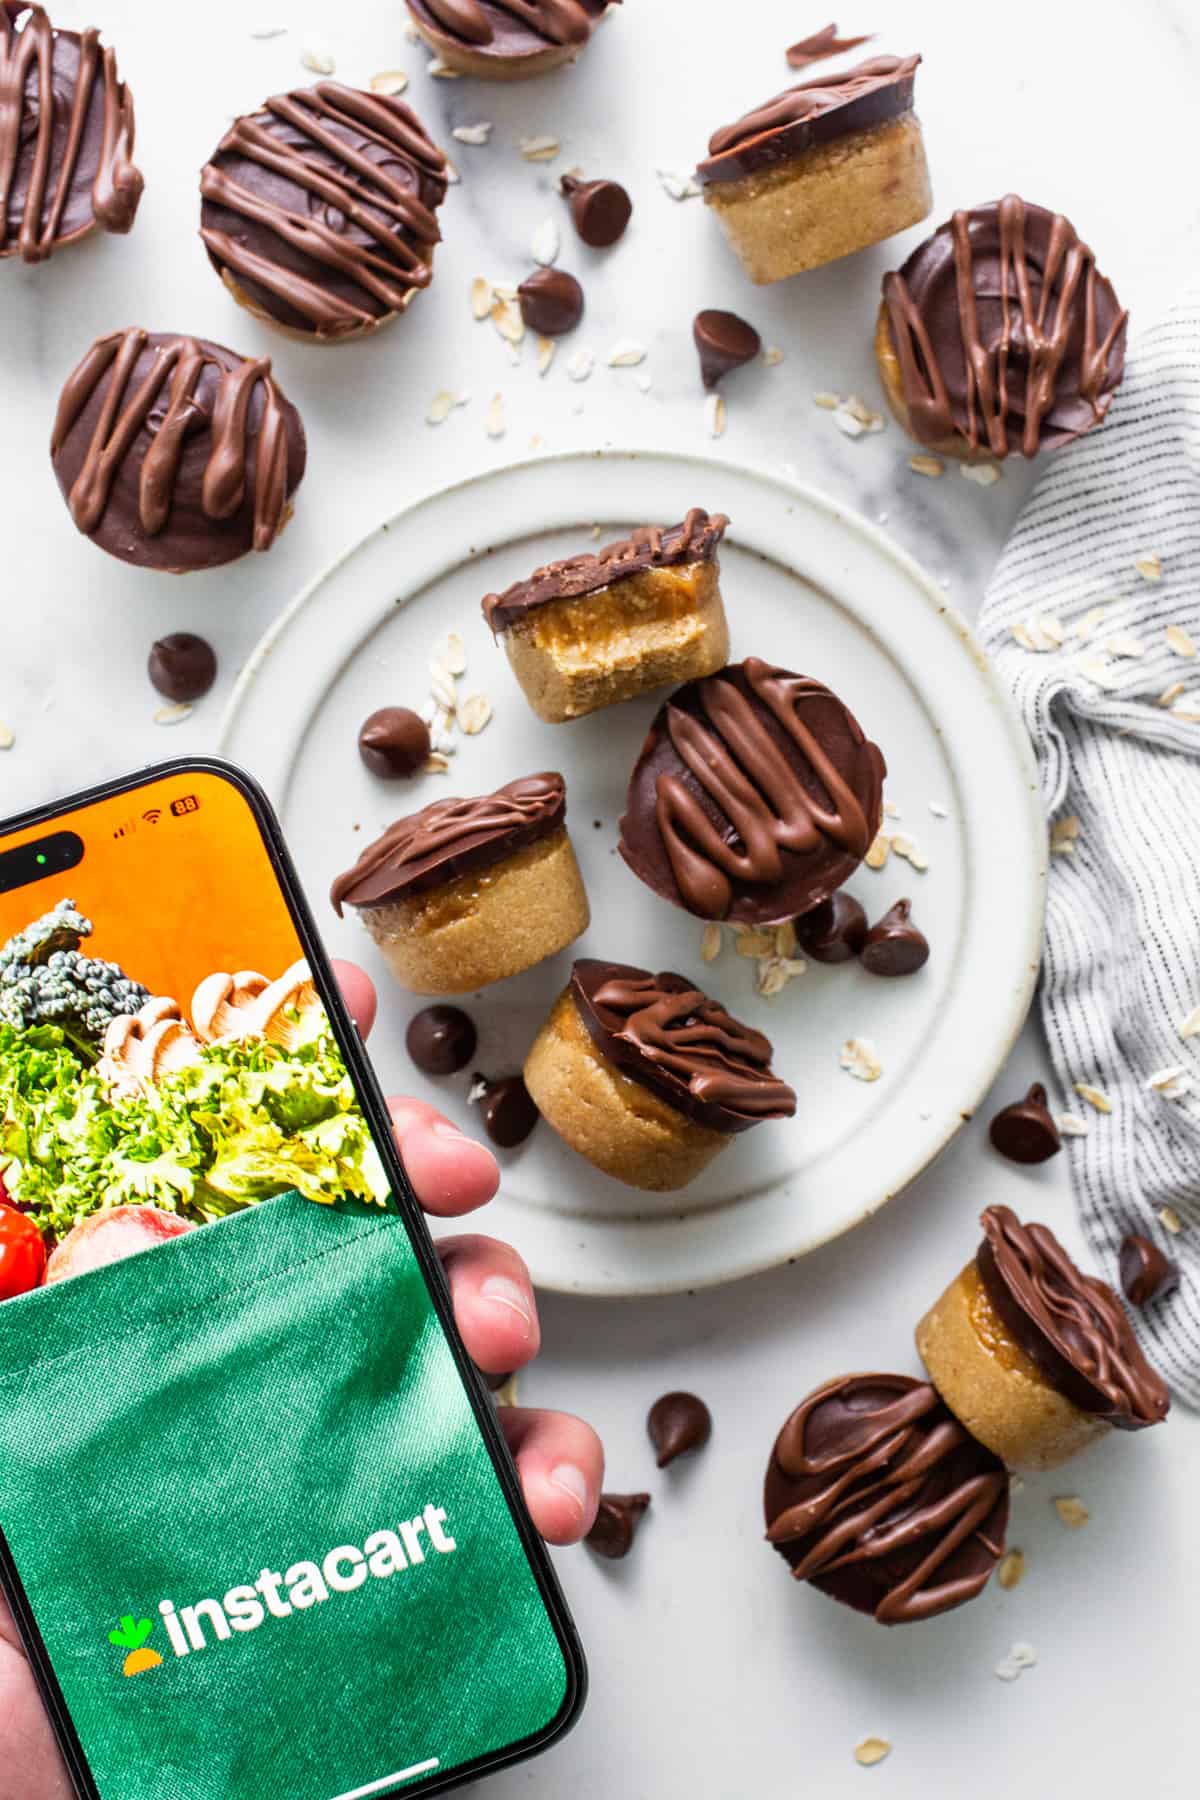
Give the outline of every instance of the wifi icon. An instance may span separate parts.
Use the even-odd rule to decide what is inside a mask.
[[[158,823],[162,815],[162,809],[158,808],[152,808],[145,811],[142,816],[145,822],[154,825]]]

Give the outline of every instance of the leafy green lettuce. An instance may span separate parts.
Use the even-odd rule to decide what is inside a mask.
[[[262,1039],[203,1046],[198,1063],[165,1076],[132,1098],[110,1098],[93,1069],[80,1062],[56,1026],[22,1031],[0,1024],[0,1170],[10,1194],[28,1207],[39,1224],[60,1234],[101,1207],[146,1202],[204,1223],[253,1202],[292,1189],[323,1203],[347,1196],[366,1201],[385,1201],[389,1186],[336,1043],[329,1032],[292,1051]]]

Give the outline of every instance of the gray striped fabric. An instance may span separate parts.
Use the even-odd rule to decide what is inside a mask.
[[[1193,646],[1200,645],[1200,292],[1139,339],[1108,421],[1083,441],[1055,453],[1019,520],[988,590],[981,622],[983,641],[1016,698],[1037,751],[1047,815],[1072,849],[1052,855],[1040,1007],[1059,1088],[1051,1107],[1077,1115],[1087,1134],[1066,1139],[1084,1229],[1101,1270],[1115,1283],[1120,1242],[1132,1230],[1154,1239],[1182,1268],[1179,1289],[1131,1315],[1144,1348],[1184,1402],[1200,1407],[1200,1040],[1179,1029],[1200,1004],[1200,663]],[[1108,1098],[1112,1112],[1100,1111],[1076,1090],[1082,1082]],[[1173,1235],[1159,1217],[1172,1208],[1185,1229]]]

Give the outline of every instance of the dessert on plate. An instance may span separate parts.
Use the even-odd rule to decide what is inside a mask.
[[[513,671],[533,711],[547,723],[565,722],[663,685],[715,672],[726,662],[730,641],[720,589],[718,549],[729,520],[694,507],[682,522],[670,527],[647,526],[598,550],[548,564],[499,594],[488,594],[482,603],[485,620],[504,646]]]
[[[136,566],[177,573],[220,566],[250,551],[268,551],[292,514],[292,497],[305,471],[306,440],[299,414],[275,383],[268,358],[248,358],[204,340],[172,333],[151,333],[133,327],[99,338],[68,378],[60,398],[50,443],[54,472],[77,528],[110,554]]]
[[[586,893],[565,824],[566,800],[564,779],[555,772],[520,778],[483,797],[441,799],[393,823],[333,884],[330,897],[339,916],[347,904],[358,911],[399,984],[414,993],[435,995],[465,993],[524,971],[564,948],[585,930],[590,920]]]
[[[1145,1359],[1118,1296],[1106,1283],[1079,1270],[1046,1225],[1022,1225],[1010,1208],[995,1205],[982,1213],[983,1238],[977,1253],[918,1324],[915,1341],[930,1377],[958,1418],[1014,1471],[1055,1468],[1112,1428],[1136,1431],[1163,1421],[1170,1405],[1166,1385]]]
[[[620,853],[633,872],[661,897],[702,918],[754,926],[792,921],[832,896],[857,868],[880,827],[885,759],[841,700],[823,684],[752,657],[679,689],[658,711],[632,774],[621,828]]]
[[[573,1148],[603,1172],[636,1188],[663,1193],[688,1185],[738,1134],[765,1120],[788,1117],[795,1113],[796,1095],[771,1069],[772,1045],[763,1034],[743,1024],[680,975],[592,959],[580,959],[529,1053],[524,1070],[526,1086],[547,1123]]]
[[[957,212],[911,254],[900,270],[885,276],[874,345],[886,396],[896,418],[915,440],[940,454],[968,458],[981,453],[1001,458],[1016,450],[1027,456],[1068,443],[1102,422],[1123,376],[1127,319],[1110,282],[1098,272],[1094,255],[1066,218],[1010,194],[999,201]]]
[[[749,278],[757,284],[767,284],[832,261],[886,238],[926,218],[932,202],[921,127],[913,110],[914,75],[921,57],[871,57],[843,73],[826,75],[792,86],[711,136],[708,157],[697,169],[707,205],[712,208]]]
[[[79,32],[54,27],[42,6],[19,0],[0,0],[0,171],[0,259],[18,254],[26,263],[40,263],[65,244],[76,242],[98,229],[122,235],[132,228],[143,189],[143,177],[132,161],[135,130],[133,100],[118,74],[114,50],[102,47],[94,27]]]
[[[234,119],[201,174],[201,237],[212,264],[235,299],[262,320],[309,342],[334,343],[363,336],[397,316],[432,279],[432,259],[440,236],[436,216],[447,189],[447,162],[410,108],[399,99],[326,81],[268,99],[256,113]]]
[[[886,1625],[909,1623],[951,1610],[981,1592],[1004,1550],[1009,1508],[1009,1479],[1002,1462],[954,1417],[931,1384],[898,1374],[859,1373],[832,1380],[813,1392],[791,1415],[776,1438],[763,1487],[767,1540],[782,1554],[796,1578]]]
[[[492,80],[518,80],[544,73],[575,59],[587,45],[595,27],[606,11],[610,0],[406,0],[415,29],[447,67],[459,73]]]

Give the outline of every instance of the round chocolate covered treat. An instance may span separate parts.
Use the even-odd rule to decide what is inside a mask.
[[[306,442],[300,416],[275,383],[269,359],[249,359],[207,341],[131,328],[98,339],[68,379],[60,397],[51,443],[53,468],[77,528],[110,554],[136,566],[178,573],[220,566],[252,550],[268,551],[291,516],[293,495],[305,470]]]
[[[767,1539],[787,1561],[795,1577],[886,1625],[910,1623],[951,1610],[980,1594],[1004,1550],[1009,1508],[1009,1479],[1002,1463],[955,1418],[931,1385],[904,1375],[861,1373],[830,1381],[810,1395],[790,1416],[776,1439],[763,1486]]]
[[[669,527],[647,526],[598,550],[546,565],[502,593],[487,595],[482,604],[487,623],[503,643],[511,666],[535,714],[546,722],[565,722],[655,688],[719,670],[728,655],[728,630],[720,591],[718,549],[729,520],[694,507],[680,524]]]
[[[603,1172],[635,1188],[662,1193],[684,1187],[740,1133],[765,1120],[789,1117],[795,1112],[796,1094],[771,1070],[771,1042],[674,972],[653,973],[626,965],[585,958],[575,963],[570,981],[531,1048],[525,1067],[525,1082],[544,1119],[572,1147]]]
[[[620,239],[627,227],[632,214],[632,202],[626,189],[615,181],[602,179],[586,181],[573,174],[563,174],[560,183],[560,191],[569,202],[573,222],[580,239],[591,248],[608,248]]]
[[[371,772],[384,779],[408,778],[421,770],[430,753],[431,739],[429,727],[417,713],[405,707],[383,707],[369,715],[359,730],[358,745],[361,760]]]
[[[1104,1281],[1081,1273],[1046,1225],[1023,1226],[1009,1207],[993,1206],[982,1214],[984,1236],[976,1255],[919,1323],[915,1340],[931,1379],[958,1418],[1014,1471],[1056,1468],[1109,1429],[1138,1430],[1162,1422],[1170,1406],[1166,1385],[1145,1359],[1118,1296]]]
[[[841,700],[814,678],[796,675],[754,657],[679,689],[656,715],[630,780],[619,848],[631,870],[660,896],[702,918],[752,925],[781,924],[809,911],[834,893],[857,868],[880,827],[885,760]]]
[[[829,262],[895,234],[928,216],[931,195],[921,128],[913,110],[914,77],[921,57],[873,57],[845,71],[803,82],[779,94],[710,137],[708,158],[697,169],[705,196],[750,279],[762,285]]]
[[[79,32],[53,27],[43,7],[20,0],[0,0],[0,259],[17,255],[30,264],[44,261],[61,246],[78,241],[98,229],[122,235],[132,228],[143,189],[143,177],[133,163],[134,113],[132,97],[118,75],[114,50],[101,47],[94,27]]]
[[[1123,374],[1127,319],[1108,280],[1098,273],[1093,254],[1067,219],[1010,194],[1000,201],[956,213],[912,253],[899,272],[886,275],[874,346],[891,411],[914,439],[944,455],[972,458],[979,452],[1002,458],[1016,450],[1028,457],[1080,437],[1104,419]]]
[[[261,319],[306,340],[333,343],[364,335],[397,316],[431,280],[433,252],[440,237],[436,216],[447,189],[447,162],[410,108],[398,99],[326,81],[267,100],[258,112],[234,120],[201,173],[201,237],[214,267],[235,299]]]
[[[573,941],[590,923],[587,897],[565,825],[565,783],[558,773],[543,773],[512,781],[489,796],[441,799],[399,820],[363,851],[355,865],[334,881],[330,897],[339,916],[347,904],[358,911],[401,987],[420,994],[463,994],[528,969]]]
[[[419,34],[450,69],[487,80],[517,80],[544,73],[576,58],[586,45],[611,0],[407,0],[408,11]]]

